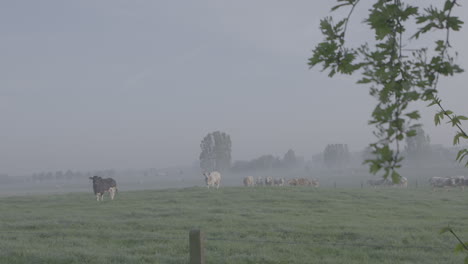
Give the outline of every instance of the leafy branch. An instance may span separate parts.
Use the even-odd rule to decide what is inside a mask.
[[[457,235],[453,230],[452,228],[448,227],[447,227],[440,230],[440,234],[447,233],[445,232],[450,232],[458,241],[459,242],[456,246],[455,248],[455,252],[460,253],[465,252],[467,255],[465,258],[464,263],[468,263],[468,246],[468,242],[463,242]]]
[[[370,85],[370,94],[378,100],[377,104],[372,113],[369,123],[375,126],[374,134],[378,140],[371,144],[375,158],[364,161],[370,165],[370,171],[375,174],[382,170],[384,178],[390,177],[397,182],[401,179],[397,169],[401,167],[400,142],[406,137],[411,137],[416,134],[415,129],[420,125],[413,123],[421,118],[419,112],[408,110],[409,106],[418,101],[429,101],[431,105],[437,105],[441,110],[435,116],[434,120],[437,126],[444,117],[448,118],[450,123],[459,130],[454,139],[454,143],[459,144],[461,138],[468,139],[467,135],[462,128],[461,122],[467,120],[465,116],[457,115],[443,107],[440,100],[437,96],[437,86],[440,76],[450,76],[463,72],[448,51],[452,48],[449,41],[450,31],[459,31],[463,22],[458,17],[452,16],[452,11],[458,4],[456,0],[446,0],[442,9],[431,6],[420,12],[418,7],[405,4],[400,0],[378,0],[372,6],[364,22],[374,33],[375,44],[371,45],[366,42],[356,49],[345,46],[345,36],[350,18],[359,0],[337,0],[338,5],[332,7],[332,12],[342,7],[349,7],[350,11],[346,17],[335,24],[332,17],[327,17],[321,20],[320,27],[325,39],[314,48],[313,54],[309,61],[309,66],[313,67],[318,64],[322,65],[322,71],[329,70],[329,76],[333,77],[336,73],[347,74],[353,74],[358,71],[362,76],[357,83]],[[403,53],[409,51],[403,48],[407,45],[404,35],[408,24],[413,22],[421,26],[408,41],[437,30],[445,30],[445,40],[436,40],[433,54],[431,57],[426,47],[411,50],[411,56]],[[464,149],[458,153],[457,160],[461,162],[468,154],[468,150]]]

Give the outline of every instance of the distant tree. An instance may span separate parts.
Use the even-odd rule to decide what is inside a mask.
[[[421,127],[418,127],[414,130],[416,131],[416,135],[412,137],[407,137],[406,140],[406,144],[405,149],[407,156],[408,159],[413,160],[418,160],[429,157],[431,149],[430,142],[430,136],[426,135],[424,131]]]
[[[290,149],[285,153],[283,160],[283,162],[284,166],[290,168],[290,167],[294,167],[297,163],[297,158],[295,154],[294,150]]]
[[[347,144],[328,144],[325,149],[323,153],[323,156],[325,164],[328,168],[345,167],[349,161],[350,157],[350,155]]]
[[[252,163],[254,169],[268,169],[277,168],[281,167],[281,162],[279,158],[272,155],[262,155],[262,156],[258,158],[253,160]]]
[[[245,172],[249,171],[262,170],[277,169],[282,168],[287,169],[301,165],[304,165],[305,162],[303,157],[297,157],[293,149],[289,149],[284,155],[283,159],[270,154],[260,156],[260,157],[253,159],[249,161],[235,161],[231,169],[234,172]]]
[[[71,180],[74,176],[74,174],[71,170],[67,170],[64,175],[67,180]]]
[[[206,135],[201,142],[200,146],[201,148],[201,152],[199,157],[201,169],[205,171],[223,171],[230,168],[231,164],[231,140],[229,135],[223,132],[216,131]]]
[[[62,171],[56,171],[55,174],[55,179],[58,180],[62,180],[64,179],[64,175]]]
[[[74,176],[75,178],[80,179],[78,178],[83,178],[83,173],[81,171],[77,171]]]
[[[234,172],[244,172],[256,170],[265,170],[275,168],[279,168],[282,166],[282,162],[279,158],[269,154],[270,155],[263,155],[257,158],[253,159],[249,161],[235,161],[231,169]]]
[[[53,173],[52,172],[48,172],[45,176],[45,180],[49,180],[53,179]]]
[[[231,168],[231,171],[236,172],[241,172],[248,171],[250,166],[250,162],[248,161],[242,160],[238,160],[240,161],[234,161]]]

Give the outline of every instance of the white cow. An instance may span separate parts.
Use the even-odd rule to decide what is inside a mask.
[[[244,186],[254,186],[254,180],[253,176],[248,176],[244,178],[243,181]]]
[[[221,175],[219,172],[215,171],[208,173],[206,172],[202,174],[205,176],[205,181],[208,189],[210,186],[213,187],[216,185],[217,190],[218,189],[220,184],[221,179]]]

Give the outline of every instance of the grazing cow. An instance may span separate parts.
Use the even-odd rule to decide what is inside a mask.
[[[429,181],[431,185],[433,191],[437,188],[445,188],[448,190],[447,186],[448,187],[453,187],[456,185],[455,180],[455,178],[439,177],[431,177]]]
[[[298,182],[298,185],[305,186],[311,186],[312,184],[313,183],[309,180],[305,178],[299,178],[297,182]]]
[[[299,185],[298,184],[298,179],[296,178],[292,178],[294,179],[291,179],[287,181],[288,185],[295,186]]]
[[[260,186],[264,185],[264,181],[262,177],[257,177],[255,184],[256,185]]]
[[[268,176],[268,177],[265,178],[265,185],[268,186],[272,186],[273,184],[273,178]]]
[[[210,173],[203,173],[204,177],[205,175],[205,181],[208,189],[211,185],[213,188],[216,184],[216,188],[218,189],[220,184],[221,178],[220,172],[214,171]]]
[[[111,199],[112,200],[113,200],[117,191],[116,181],[115,180],[111,178],[107,178],[103,179],[102,177],[96,176],[92,176],[94,177],[89,177],[93,182],[93,189],[94,193],[97,197],[97,201],[101,200],[102,201],[103,201],[104,193],[109,192]]]
[[[275,186],[284,186],[285,180],[284,178],[275,178],[273,183],[274,183]]]
[[[244,177],[243,182],[244,186],[248,187],[249,186],[254,186],[254,180],[253,176],[246,176],[248,177]]]

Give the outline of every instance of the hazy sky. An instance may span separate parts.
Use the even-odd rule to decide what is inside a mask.
[[[249,0],[227,1],[211,0],[189,1],[121,1],[114,0],[86,1],[0,1],[0,172],[13,174],[70,169],[143,168],[191,164],[198,159],[201,139],[209,132],[220,130],[231,135],[234,160],[255,158],[263,154],[283,155],[290,147],[307,159],[330,143],[347,143],[352,151],[358,151],[374,140],[367,122],[376,101],[368,95],[368,87],[356,85],[354,77],[338,76],[331,79],[317,67],[309,70],[307,62],[313,48],[322,38],[318,28],[320,18],[326,16],[335,1],[295,1]],[[449,80],[442,80],[440,96],[449,108],[460,114],[468,115],[468,77],[465,73]],[[434,143],[450,145],[455,131],[448,126],[434,127],[432,119],[436,109],[421,107],[425,128]],[[460,53],[459,62],[466,70],[468,54],[468,35],[466,29],[453,35],[453,44]],[[355,17],[349,41],[359,41],[371,35],[359,23],[362,18]],[[465,4],[458,12],[466,22],[468,10]],[[367,1],[363,1],[357,16],[367,10]]]

